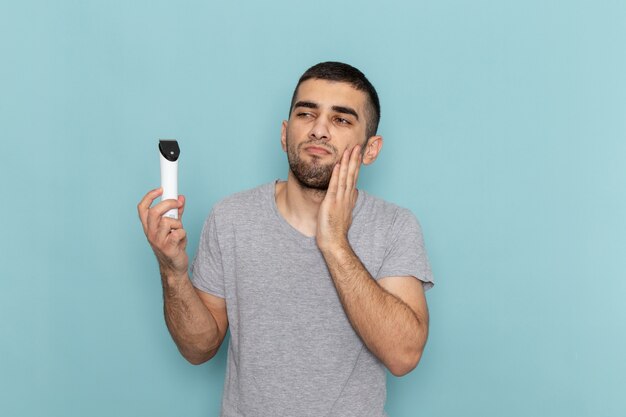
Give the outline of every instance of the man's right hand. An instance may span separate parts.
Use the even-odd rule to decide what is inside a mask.
[[[228,322],[225,300],[221,298],[194,288],[188,276],[188,257],[186,251],[187,238],[181,222],[185,203],[185,196],[179,195],[178,200],[168,199],[151,206],[156,198],[162,195],[162,189],[158,188],[147,193],[136,207],[146,236],[158,260],[162,276],[165,320],[169,331],[183,356],[192,364],[200,364],[212,358],[217,352],[226,334]],[[178,208],[178,220],[162,216],[168,211]]]
[[[180,276],[187,274],[189,261],[186,251],[187,237],[181,221],[184,210],[185,200],[184,196],[179,195],[178,200],[170,199],[158,203],[154,207],[150,207],[156,198],[162,195],[162,188],[157,188],[147,193],[139,203],[137,207],[139,216],[146,236],[157,258],[162,274]],[[169,210],[178,207],[178,220],[162,216]]]

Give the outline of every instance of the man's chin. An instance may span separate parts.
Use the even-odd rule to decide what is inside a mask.
[[[329,183],[327,182],[322,184],[314,183],[304,183],[300,182],[300,185],[311,190],[322,191],[327,192]]]
[[[322,163],[320,158],[313,157],[309,163],[305,158],[300,158],[295,155],[288,155],[290,171],[293,176],[302,188],[321,191],[327,191],[334,166],[334,163]]]
[[[312,175],[312,173],[305,173],[297,171],[292,169],[291,172],[293,176],[301,187],[313,190],[322,191],[327,191],[329,184],[332,171],[328,172],[323,172],[317,173],[320,175]]]
[[[329,183],[329,180],[312,178],[304,178],[295,174],[294,173],[294,177],[302,188],[305,188],[313,190],[322,191],[327,191]]]

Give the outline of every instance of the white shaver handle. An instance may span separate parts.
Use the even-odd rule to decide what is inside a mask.
[[[160,154],[161,187],[163,188],[163,193],[161,199],[161,201],[168,199],[178,199],[178,160],[174,161],[169,161]],[[167,211],[163,216],[168,218],[178,219],[178,208]]]

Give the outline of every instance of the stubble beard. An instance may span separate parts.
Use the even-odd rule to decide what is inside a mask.
[[[320,141],[309,141],[301,143],[295,147],[290,144],[289,137],[286,138],[287,153],[290,170],[301,187],[319,191],[327,191],[335,162],[327,163],[322,163],[320,157],[313,155],[311,162],[307,162],[300,157],[300,153],[304,146],[318,145]],[[331,144],[324,143],[324,148],[330,148],[333,154],[337,156],[337,150]]]

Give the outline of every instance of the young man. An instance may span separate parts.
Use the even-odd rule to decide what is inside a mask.
[[[323,62],[305,71],[294,91],[288,120],[282,123],[281,144],[291,166],[286,181],[277,181],[229,197],[216,204],[204,225],[200,243],[189,278],[186,234],[180,221],[161,216],[176,206],[182,218],[185,199],[167,200],[149,208],[162,191],[158,189],[149,192],[137,206],[145,233],[159,261],[163,285],[166,323],[182,355],[194,365],[210,360],[217,352],[230,325],[231,336],[221,415],[225,417],[246,416],[385,416],[385,367],[397,377],[408,373],[418,364],[428,335],[428,313],[424,292],[433,282],[418,222],[409,211],[374,197],[356,188],[360,165],[374,163],[382,147],[383,138],[376,134],[380,111],[377,93],[361,71],[343,63]]]

